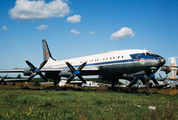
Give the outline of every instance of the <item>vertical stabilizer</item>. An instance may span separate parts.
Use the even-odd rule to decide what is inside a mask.
[[[42,40],[43,54],[43,59],[46,60],[50,58],[54,60],[56,59],[53,59],[48,46],[46,39],[44,39]]]

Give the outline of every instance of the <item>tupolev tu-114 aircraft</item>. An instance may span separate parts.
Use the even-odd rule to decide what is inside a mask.
[[[146,84],[149,88],[149,80],[151,76],[152,78],[159,68],[165,64],[165,59],[151,51],[147,50],[132,49],[126,50],[119,50],[101,53],[99,54],[81,57],[70,59],[58,61],[54,60],[52,56],[47,43],[45,39],[43,41],[42,39],[43,53],[43,58],[44,60],[39,67],[36,67],[31,63],[28,60],[24,61],[28,64],[29,68],[22,68],[6,70],[0,70],[0,74],[2,72],[22,72],[25,76],[30,76],[27,81],[29,82],[36,75],[40,75],[44,80],[49,81],[46,79],[50,78],[54,80],[54,85],[57,85],[61,79],[61,77],[67,77],[67,84],[77,76],[83,83],[86,83],[85,78],[84,80],[83,76],[88,75],[99,75],[99,79],[106,80],[111,82],[112,88],[117,84],[119,79],[128,79],[132,82],[127,86],[131,86],[136,83],[139,78],[142,78],[145,85]],[[156,80],[153,81],[158,84]]]

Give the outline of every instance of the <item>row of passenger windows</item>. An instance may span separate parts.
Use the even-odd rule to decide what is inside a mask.
[[[112,60],[122,58],[125,56],[119,56],[117,57],[113,57],[107,58],[103,58],[103,61]],[[99,59],[96,59],[92,60],[80,61],[80,63],[89,62],[99,61]]]

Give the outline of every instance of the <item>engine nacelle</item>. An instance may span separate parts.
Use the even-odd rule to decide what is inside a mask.
[[[67,77],[67,78],[71,76],[71,72],[69,72],[64,70],[60,72],[59,75],[59,76],[63,77]]]
[[[30,68],[25,68],[24,73],[23,71],[24,76],[29,76],[33,73],[32,72]]]

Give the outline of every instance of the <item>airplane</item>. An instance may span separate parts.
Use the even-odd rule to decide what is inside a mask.
[[[6,79],[8,75],[7,75],[3,77],[1,75],[0,78],[0,86],[1,84],[1,83],[6,84],[6,82],[10,82],[19,81],[27,81],[27,79],[8,79],[10,78]]]
[[[92,75],[99,75],[99,79],[106,80],[111,82],[111,87],[113,90],[115,86],[118,82],[118,79],[132,79],[132,83],[134,83],[142,76],[143,80],[144,80],[147,87],[147,92],[149,95],[149,81],[150,77],[154,76],[158,69],[165,64],[165,59],[151,51],[147,50],[134,49],[122,50],[118,50],[106,52],[98,54],[81,57],[64,60],[58,61],[53,58],[49,48],[46,39],[42,40],[43,52],[43,57],[44,61],[41,63],[39,67],[35,67],[32,63],[27,60],[25,60],[25,61],[29,67],[27,68],[22,68],[6,70],[0,70],[0,73],[15,72],[20,72],[24,74],[26,76],[30,76],[27,81],[31,81],[36,75],[40,75],[45,81],[48,81],[48,77],[55,81],[54,82],[55,87],[59,82],[63,76],[67,78],[67,82],[65,83],[69,83],[76,77],[77,77],[84,83],[86,83],[85,79],[82,77],[87,75],[91,76]]]

